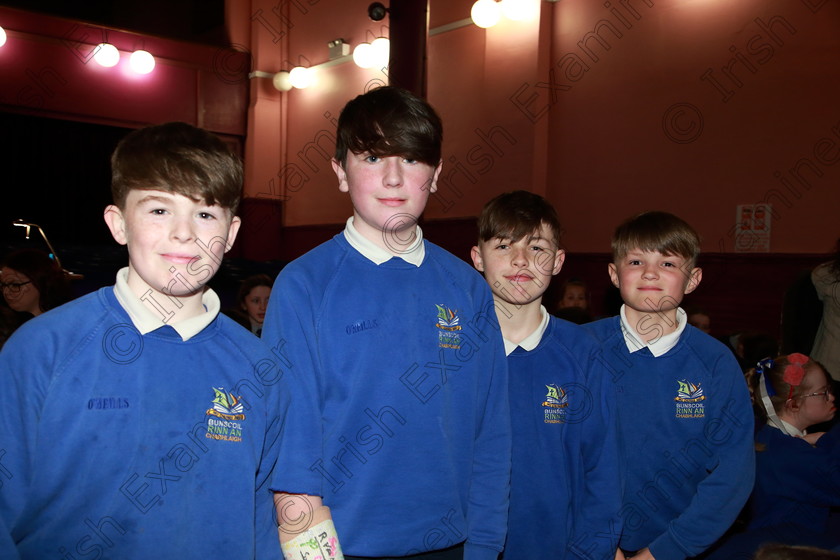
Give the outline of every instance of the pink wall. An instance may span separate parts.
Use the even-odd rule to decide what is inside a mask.
[[[528,22],[506,22],[486,31],[470,25],[434,35],[429,39],[429,98],[445,122],[444,169],[439,192],[431,199],[425,218],[428,222],[471,219],[490,196],[521,187],[547,195],[560,210],[571,252],[607,252],[610,232],[622,218],[644,209],[659,208],[679,213],[701,230],[705,252],[733,252],[732,228],[737,204],[771,201],[775,207],[771,253],[826,253],[838,235],[834,217],[840,202],[837,162],[840,158],[840,76],[836,62],[840,57],[840,3],[823,0],[610,0],[539,1],[540,19]],[[295,231],[332,231],[352,212],[347,196],[340,193],[330,165],[336,117],[346,101],[387,78],[381,70],[363,70],[348,62],[323,69],[314,88],[280,93],[264,78],[245,79],[248,69],[270,72],[327,61],[329,40],[342,37],[352,45],[388,33],[387,20],[376,23],[366,17],[367,0],[228,0],[228,21],[233,48],[220,49],[111,30],[108,37],[124,51],[140,43],[159,57],[156,72],[144,78],[131,77],[118,68],[106,70],[89,61],[92,45],[101,40],[102,28],[0,7],[0,24],[9,30],[9,41],[0,51],[0,106],[15,111],[127,126],[172,120],[192,122],[246,143],[245,229],[241,243],[243,256],[258,259],[296,256],[309,247]],[[431,0],[430,28],[434,29],[468,17],[472,0]]]
[[[560,91],[548,117],[551,122],[550,197],[560,204],[569,246],[582,251],[604,251],[611,228],[629,214],[655,207],[675,212],[694,224],[704,237],[704,251],[732,252],[735,205],[772,201],[774,212],[771,252],[814,253],[828,252],[840,233],[835,216],[840,203],[839,175],[840,111],[837,105],[840,83],[837,61],[840,56],[840,4],[821,0],[746,0],[732,3],[706,0],[636,0],[612,3],[612,8],[584,0],[565,0],[555,5],[552,57]],[[585,37],[596,28],[606,45]],[[794,179],[789,171],[802,163],[800,180]]]
[[[224,135],[245,136],[245,102],[247,57],[230,49],[223,49],[154,37],[0,7],[0,24],[7,30],[8,40],[0,50],[0,106],[10,110],[60,118],[128,127],[179,120],[200,126]],[[142,47],[156,57],[156,68],[148,75],[138,75],[128,70],[127,53]],[[96,45],[106,39],[122,51],[120,63],[112,68],[103,68],[92,60]]]
[[[443,116],[446,130],[444,180],[427,208],[426,220],[472,218],[488,198],[507,189],[526,188],[546,195],[559,207],[569,249],[586,252],[607,252],[609,235],[620,220],[644,209],[658,208],[678,213],[700,229],[706,252],[732,252],[736,205],[769,201],[775,206],[771,252],[822,253],[829,251],[838,233],[833,217],[840,201],[837,169],[840,117],[835,101],[840,93],[840,78],[835,61],[840,57],[840,5],[822,0],[745,0],[737,3],[712,0],[617,0],[609,3],[567,0],[541,3],[541,19],[525,23],[504,22],[486,32],[472,25],[432,36],[429,42],[429,98]],[[344,103],[383,75],[346,64],[324,70],[321,86],[282,94],[268,89],[264,79],[250,129],[286,135],[273,153],[255,148],[248,164],[260,170],[248,188],[250,195],[272,193],[285,200],[284,225],[291,227],[341,223],[351,211],[346,195],[339,194],[328,163],[334,120]],[[353,45],[382,33],[382,25],[365,18],[367,1],[302,0],[279,3],[287,10],[282,40],[268,48],[267,72],[286,68],[300,56],[314,64],[327,60],[326,41],[342,36]],[[431,0],[431,28],[468,17],[471,0]],[[278,37],[282,22],[276,19],[274,33],[254,13],[270,14],[277,2],[261,0],[251,3],[251,34]]]

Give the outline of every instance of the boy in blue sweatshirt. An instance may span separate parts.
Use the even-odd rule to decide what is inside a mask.
[[[297,448],[310,439],[317,426],[305,403],[290,404],[289,373],[257,338],[219,312],[219,297],[206,286],[235,239],[241,220],[235,216],[242,185],[242,164],[218,137],[184,123],[171,123],[133,131],[121,141],[112,158],[114,204],[105,209],[104,218],[116,242],[128,246],[129,265],[118,272],[115,283],[30,320],[11,337],[0,354],[0,433],[0,559],[162,558],[278,558],[280,549],[271,490],[318,495],[320,481],[298,462]]]
[[[491,287],[504,340],[509,370],[509,390],[513,435],[513,451],[508,536],[504,554],[504,560],[529,560],[537,558],[602,560],[614,558],[620,533],[620,492],[618,450],[614,421],[614,405],[611,381],[597,357],[598,343],[583,328],[549,315],[541,302],[552,277],[561,271],[565,255],[560,246],[560,224],[554,208],[541,196],[522,190],[499,195],[486,204],[478,220],[479,242],[472,250],[472,261]]]
[[[341,191],[349,193],[354,211],[343,232],[286,266],[275,281],[262,336],[274,350],[282,349],[304,382],[308,398],[319,406],[323,434],[309,468],[322,477],[324,503],[330,507],[346,557],[494,560],[503,547],[507,521],[510,466],[510,435],[505,357],[491,295],[482,278],[466,263],[424,239],[417,223],[441,171],[441,120],[425,101],[395,87],[380,87],[350,101],[340,113],[333,166]]]
[[[700,554],[731,526],[750,493],[754,481],[753,418],[746,382],[731,352],[716,340],[688,324],[679,302],[699,285],[703,272],[695,265],[699,252],[699,235],[677,216],[663,212],[647,212],[629,219],[617,228],[612,240],[613,262],[609,266],[609,276],[624,300],[620,315],[586,325],[602,342],[602,360],[608,367],[617,392],[620,443],[624,480],[622,507],[623,533],[619,544],[624,557],[637,559],[680,560]]]

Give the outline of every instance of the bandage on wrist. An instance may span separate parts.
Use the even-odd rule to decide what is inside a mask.
[[[313,513],[312,520],[307,529],[295,532],[285,531],[281,525],[278,530],[282,550],[285,560],[344,560],[337,534],[328,507],[320,506]]]

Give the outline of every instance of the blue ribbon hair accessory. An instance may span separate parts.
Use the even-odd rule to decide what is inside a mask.
[[[766,374],[770,370],[774,367],[774,359],[767,357],[756,363],[755,370],[760,376],[768,396],[772,397],[776,395],[776,393]]]

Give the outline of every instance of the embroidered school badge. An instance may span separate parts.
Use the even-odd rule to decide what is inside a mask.
[[[207,427],[206,438],[234,442],[241,442],[243,435],[243,423],[245,419],[244,408],[241,396],[237,397],[221,388],[213,388],[216,397],[212,400],[212,407],[206,411],[207,421]]]
[[[549,424],[560,423],[565,423],[568,404],[568,394],[559,386],[555,384],[546,385],[547,393],[542,404],[544,415],[544,422]]]
[[[676,418],[705,418],[705,396],[701,387],[685,380],[681,381],[677,381],[678,385],[677,395],[674,399],[676,403]]]
[[[444,348],[461,349],[461,333],[460,318],[457,313],[457,310],[453,310],[443,305],[436,304],[437,312],[437,321],[436,326],[439,330],[438,334],[439,340],[439,347]]]

